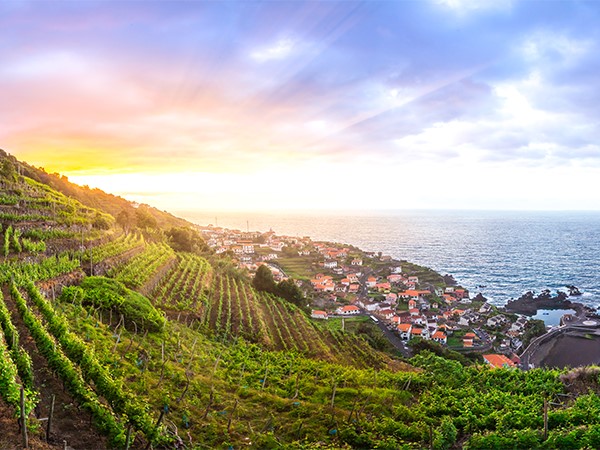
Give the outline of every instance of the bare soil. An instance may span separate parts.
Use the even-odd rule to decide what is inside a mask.
[[[92,423],[89,413],[79,409],[78,405],[72,397],[63,387],[63,383],[49,368],[46,360],[39,352],[33,339],[19,314],[7,288],[3,286],[4,302],[11,313],[12,320],[20,335],[20,344],[29,354],[32,360],[34,372],[34,387],[40,394],[40,401],[35,410],[35,414],[38,419],[48,417],[49,413],[52,395],[55,394],[55,407],[49,443],[61,447],[67,442],[68,446],[76,450],[83,449],[88,450],[108,448],[106,438],[97,431]],[[1,436],[4,437],[4,431],[1,427],[2,431]],[[3,450],[4,446],[0,445]]]

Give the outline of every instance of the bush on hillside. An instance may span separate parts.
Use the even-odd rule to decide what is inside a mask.
[[[131,325],[134,321],[138,328],[143,328],[152,331],[158,331],[162,329],[165,323],[165,318],[150,302],[144,295],[126,288],[121,282],[109,278],[92,276],[85,278],[79,286],[65,287],[60,297],[64,301],[72,302],[106,310],[112,310],[118,314],[122,314],[127,324]]]

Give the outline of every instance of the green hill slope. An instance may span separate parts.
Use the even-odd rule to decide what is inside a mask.
[[[248,278],[223,259],[207,252],[176,252],[167,232],[172,226],[186,226],[185,221],[156,213],[156,224],[132,223],[127,227],[118,226],[114,216],[134,205],[106,194],[81,195],[86,190],[63,182],[60,191],[43,183],[42,173],[6,155],[0,155],[0,216],[2,253],[0,259],[0,416],[3,428],[12,428],[0,439],[1,448],[20,448],[16,416],[20,409],[20,389],[23,385],[29,434],[37,448],[43,445],[52,398],[56,404],[47,446],[90,448],[216,448],[595,448],[600,447],[600,404],[597,371],[591,369],[569,374],[564,385],[558,371],[542,370],[522,371],[472,366],[468,368],[425,352],[405,363],[370,347],[366,341],[351,333],[326,329],[308,318],[303,311],[282,299],[254,290]],[[578,391],[567,396],[575,383]],[[80,193],[71,197],[67,188]]]

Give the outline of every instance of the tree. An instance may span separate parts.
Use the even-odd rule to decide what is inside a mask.
[[[13,163],[13,162],[6,158],[5,158],[0,161],[0,175],[5,178],[9,179],[16,180],[17,176],[15,167]]]
[[[111,223],[107,216],[104,215],[99,213],[96,213],[96,214],[93,220],[92,219],[92,224],[93,228],[97,229],[108,230],[110,227]]]
[[[138,208],[135,212],[135,217],[138,228],[145,229],[154,229],[158,228],[158,224],[155,218],[151,214],[147,209]]]
[[[296,305],[297,306],[301,307],[305,305],[305,299],[301,291],[292,279],[280,281],[277,286],[277,295]]]
[[[117,223],[122,227],[124,232],[127,234],[129,231],[133,223],[133,218],[131,212],[128,210],[124,209],[117,215],[116,219]]]
[[[252,283],[255,289],[259,291],[263,291],[275,294],[277,290],[277,286],[273,278],[271,270],[265,265],[261,265],[258,269]]]
[[[199,233],[193,229],[181,227],[173,227],[166,233],[169,239],[169,244],[175,251],[200,252],[205,252],[210,250],[206,243]]]

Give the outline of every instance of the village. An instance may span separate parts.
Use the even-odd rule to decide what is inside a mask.
[[[210,226],[199,228],[208,244],[216,253],[229,255],[239,268],[252,276],[260,265],[267,265],[273,274],[274,280],[292,279],[307,297],[307,311],[315,321],[363,316],[391,331],[406,344],[415,338],[435,342],[446,348],[463,353],[480,353],[485,362],[494,367],[519,367],[520,359],[517,355],[527,343],[526,331],[531,323],[527,316],[507,313],[489,303],[479,294],[473,297],[449,275],[442,276],[431,269],[375,252],[366,252],[350,245],[315,241],[308,237],[277,236],[272,230],[265,233],[234,230]]]

